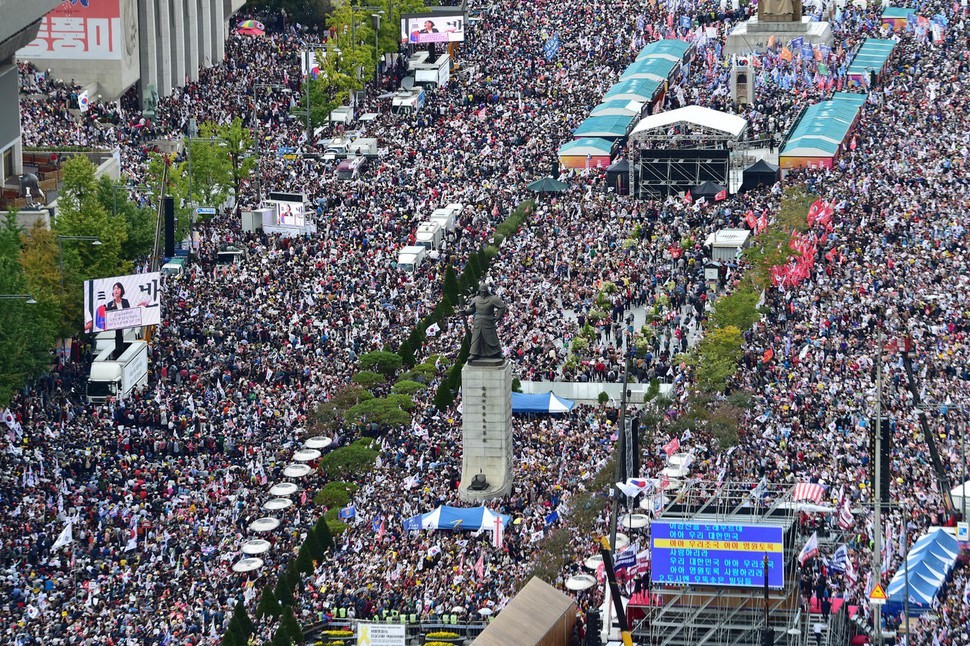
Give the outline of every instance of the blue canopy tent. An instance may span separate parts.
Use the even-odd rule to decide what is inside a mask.
[[[496,513],[484,507],[470,508],[462,508],[447,506],[440,506],[430,512],[413,516],[404,521],[403,526],[406,531],[417,531],[421,529],[464,530],[476,531],[483,527],[487,530],[494,527],[495,517],[501,518],[502,526],[506,527],[511,520],[511,516]]]
[[[551,392],[542,394],[527,394],[512,392],[512,412],[524,414],[553,414],[569,412],[574,408],[575,402],[557,396]]]
[[[935,598],[954,566],[959,549],[956,539],[942,529],[937,530],[922,537],[914,544],[907,555],[909,587],[906,586],[907,570],[906,564],[898,568],[887,589],[887,611],[898,612],[903,608],[908,597],[911,614],[918,615],[930,609]]]

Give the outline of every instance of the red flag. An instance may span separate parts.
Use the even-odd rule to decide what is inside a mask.
[[[822,209],[824,203],[822,199],[818,199],[811,205],[808,211],[807,218],[808,223],[810,226],[813,225],[819,213]]]
[[[837,253],[837,249],[833,247],[830,251],[825,254],[825,259],[829,262],[833,262],[835,259]]]
[[[685,193],[684,200],[684,202],[688,204],[692,203],[693,199],[689,190]]]
[[[767,363],[773,358],[774,354],[773,350],[772,348],[768,348],[764,353],[763,358],[764,362]]]
[[[479,580],[484,580],[484,554],[480,555],[473,568],[474,571]]]
[[[715,197],[714,196],[715,201],[721,201],[727,198],[727,193],[726,189],[716,192]]]
[[[758,227],[758,220],[754,215],[753,211],[749,210],[745,216],[745,222],[750,230],[755,231]]]
[[[759,219],[759,229],[757,233],[759,233],[767,228],[768,224],[768,220],[767,216],[769,211],[765,210]]]
[[[855,151],[857,147],[857,140],[855,135],[854,135],[851,140],[850,145],[850,150]]]
[[[680,443],[679,438],[675,437],[663,447],[664,452],[666,453],[668,457],[672,455],[677,452],[680,448]]]

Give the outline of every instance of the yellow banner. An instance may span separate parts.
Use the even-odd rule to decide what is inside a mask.
[[[653,540],[654,548],[703,550],[732,551],[738,551],[760,553],[782,553],[782,545],[777,543],[763,542],[741,541],[700,540],[678,539],[665,539],[659,538]]]

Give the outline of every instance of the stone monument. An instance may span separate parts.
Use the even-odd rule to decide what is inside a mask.
[[[462,472],[459,494],[464,502],[476,503],[502,496],[510,492],[512,484],[512,418],[511,398],[512,368],[504,357],[495,324],[507,309],[506,304],[482,283],[477,295],[468,302],[464,314],[473,316],[468,360],[462,370],[462,427],[463,445]]]
[[[752,18],[740,24],[730,32],[724,52],[727,57],[760,51],[766,48],[770,41],[786,45],[792,40],[801,37],[806,44],[814,45],[822,44],[831,46],[834,40],[829,24],[825,22],[815,22],[803,15],[802,0],[759,0],[757,17]]]

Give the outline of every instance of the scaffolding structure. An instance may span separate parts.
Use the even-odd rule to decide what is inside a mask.
[[[651,604],[642,608],[644,615],[632,628],[636,643],[654,646],[745,646],[762,644],[762,629],[767,625],[774,629],[774,645],[805,646],[808,642],[807,617],[803,617],[799,604],[797,557],[803,540],[798,536],[796,519],[798,505],[792,501],[793,486],[752,483],[723,483],[688,480],[656,516],[655,520],[667,522],[780,526],[783,532],[784,548],[784,586],[779,589],[770,589],[767,596],[767,614],[764,588],[731,587],[725,586],[651,584],[650,594]],[[757,500],[751,493],[757,490]]]

